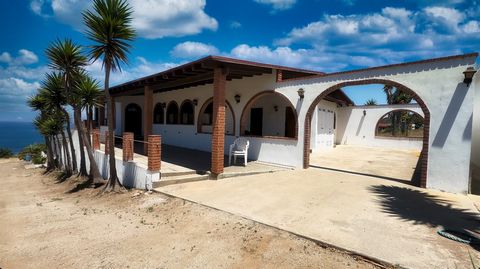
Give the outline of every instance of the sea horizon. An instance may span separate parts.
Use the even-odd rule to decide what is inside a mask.
[[[0,121],[0,128],[3,132],[0,132],[0,148],[9,148],[15,155],[19,152],[25,147],[31,144],[40,143],[44,143],[44,139],[35,127],[32,121]]]

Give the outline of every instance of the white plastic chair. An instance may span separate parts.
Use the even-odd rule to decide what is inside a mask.
[[[243,156],[244,160],[244,166],[248,165],[247,164],[247,158],[248,154],[249,142],[247,139],[241,137],[236,139],[232,145],[230,145],[229,154],[229,165],[231,165],[232,155],[234,159],[234,163],[235,165],[236,161],[237,156]]]

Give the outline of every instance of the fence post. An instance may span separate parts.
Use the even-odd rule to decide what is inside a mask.
[[[161,168],[161,136],[159,135],[149,135],[148,138],[148,170],[154,172],[159,172]]]
[[[99,150],[100,148],[100,130],[97,128],[92,131],[92,138],[93,150]]]
[[[128,161],[132,161],[133,159],[133,153],[134,151],[133,147],[134,133],[130,132],[124,132],[123,135],[122,149],[123,153],[123,161],[127,162]]]

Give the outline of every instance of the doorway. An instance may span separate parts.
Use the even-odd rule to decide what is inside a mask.
[[[132,132],[136,138],[138,138],[142,136],[142,111],[140,106],[136,104],[132,103],[128,105],[127,105],[125,109],[125,132]]]
[[[263,134],[263,108],[253,108],[251,109],[250,118],[250,134],[253,135],[258,136],[262,136]]]

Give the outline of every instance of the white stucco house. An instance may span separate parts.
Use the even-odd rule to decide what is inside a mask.
[[[114,86],[110,91],[115,103],[115,132],[119,137],[125,132],[134,132],[136,139],[145,139],[152,134],[161,135],[162,144],[203,151],[211,153],[211,174],[216,175],[223,174],[224,158],[229,146],[237,137],[246,137],[250,142],[249,159],[301,169],[309,169],[310,154],[322,154],[322,151],[342,144],[417,149],[421,152],[418,163],[419,178],[416,184],[421,187],[461,193],[470,192],[472,181],[480,180],[480,80],[477,72],[470,82],[468,69],[474,66],[478,53],[468,54],[333,73],[326,73],[215,56],[210,56],[162,72]],[[366,106],[354,104],[342,90],[343,86],[381,84],[392,86],[414,96],[416,102],[412,104]],[[389,128],[388,121],[392,111],[402,111],[420,119],[418,124],[408,123],[403,128],[412,132],[421,127],[420,136],[403,138],[383,136],[379,133]],[[99,125],[105,125],[105,110],[99,107],[96,118]]]

